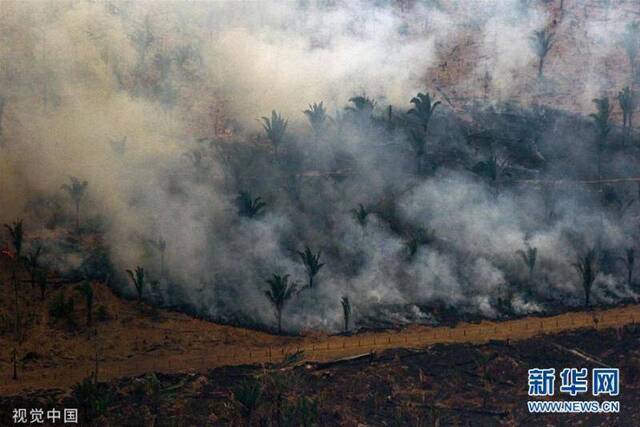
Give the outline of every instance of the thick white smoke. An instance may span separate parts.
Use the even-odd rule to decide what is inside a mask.
[[[296,252],[307,245],[324,252],[317,287],[302,292],[284,309],[290,330],[317,327],[333,330],[341,328],[340,296],[352,299],[356,320],[377,315],[391,319],[429,321],[431,305],[491,317],[500,316],[502,300],[508,300],[515,314],[542,311],[555,301],[578,306],[582,298],[578,277],[571,265],[582,248],[595,245],[619,248],[630,246],[634,235],[628,223],[601,209],[588,187],[549,196],[520,187],[496,191],[464,167],[445,167],[423,181],[412,176],[414,165],[406,133],[379,125],[348,124],[344,108],[353,96],[366,95],[377,101],[374,117],[402,116],[416,92],[435,91],[442,103],[432,121],[433,145],[446,144],[464,158],[481,160],[462,135],[470,114],[454,115],[483,93],[496,102],[515,99],[528,106],[548,99],[552,105],[590,113],[592,98],[620,87],[626,80],[601,63],[608,58],[625,58],[617,40],[628,19],[619,12],[586,14],[568,1],[563,19],[555,8],[538,2],[492,1],[475,3],[330,1],[266,2],[3,2],[0,17],[0,94],[6,101],[1,121],[0,172],[0,218],[5,222],[24,215],[33,234],[47,222],[65,228],[54,216],[72,217],[72,207],[59,188],[71,175],[89,181],[89,196],[83,201],[82,220],[103,233],[117,283],[126,288],[123,271],[141,264],[147,269],[165,303],[188,306],[209,317],[263,324],[272,323],[273,312],[263,293],[271,273],[288,274],[302,285],[307,279]],[[570,161],[575,177],[590,169],[589,130],[566,122],[538,131],[540,150]],[[274,108],[289,120],[284,162],[274,158],[257,122]],[[536,57],[530,45],[533,30],[549,27],[557,34],[544,81],[536,78]],[[408,260],[406,235],[380,210],[391,199],[398,221],[409,228],[434,230],[436,243],[421,246]],[[593,294],[597,301],[614,302],[632,295],[617,271],[601,273]],[[331,137],[315,138],[301,110],[321,100],[334,118]],[[245,189],[267,201],[266,214],[258,219],[238,218],[235,197]],[[528,245],[538,248],[537,277],[528,289],[511,285],[525,281],[526,269],[516,253]],[[360,202],[371,210],[365,228],[351,214]],[[623,155],[611,168],[623,174],[634,167]],[[316,177],[323,172],[348,170],[347,179]],[[159,238],[167,242],[163,275],[160,267]],[[549,174],[557,174],[567,162],[548,165]],[[34,199],[49,202],[43,210],[34,209]],[[550,208],[556,217],[548,222]]]

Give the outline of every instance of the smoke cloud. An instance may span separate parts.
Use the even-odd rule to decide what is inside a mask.
[[[594,180],[596,130],[587,114],[594,111],[592,98],[608,95],[615,106],[612,119],[618,120],[617,91],[630,84],[627,59],[619,41],[631,18],[617,10],[566,3],[564,12],[543,1],[497,1],[467,2],[342,1],[254,2],[5,1],[0,12],[0,95],[5,101],[0,120],[0,218],[4,223],[25,216],[29,233],[46,243],[50,262],[64,272],[87,266],[86,237],[61,257],[58,236],[72,227],[73,206],[61,187],[72,175],[90,183],[80,209],[84,236],[100,235],[112,284],[132,296],[124,271],[143,265],[151,282],[146,299],[158,304],[181,307],[214,319],[261,326],[274,324],[274,311],[264,293],[271,274],[287,274],[303,288],[308,276],[297,252],[309,246],[323,264],[312,288],[298,292],[283,308],[286,331],[320,328],[334,332],[342,328],[341,296],[351,299],[356,326],[442,321],[446,312],[494,318],[582,305],[583,291],[574,265],[587,248],[597,247],[601,266],[592,291],[593,302],[611,304],[636,297],[619,257],[636,243],[638,204],[635,183],[610,186],[584,183],[532,184],[526,180]],[[416,153],[411,144],[410,100],[419,92],[431,92],[440,102],[429,125],[425,157],[416,172]],[[605,155],[604,176],[619,177],[637,174],[636,156],[616,125],[610,136],[612,148]],[[263,132],[261,119],[274,109],[289,121],[283,142],[275,149]],[[554,43],[539,79],[531,35],[542,27],[554,32]],[[314,132],[302,110],[322,101],[330,117],[323,132]],[[245,191],[266,203],[263,215],[239,216],[237,196]],[[531,277],[519,252],[536,247],[537,260]],[[373,110],[358,109],[353,96],[373,99]],[[360,204],[369,215],[359,221],[354,213]],[[495,174],[485,173],[492,159],[499,165]]]

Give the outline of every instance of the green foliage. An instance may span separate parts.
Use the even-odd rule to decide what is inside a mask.
[[[16,260],[19,260],[21,255],[22,247],[24,237],[23,220],[19,219],[10,224],[3,224],[9,233],[11,242],[13,246],[15,253]]]
[[[319,104],[314,103],[309,105],[309,109],[302,111],[307,117],[312,128],[316,136],[320,136],[326,129],[330,117],[326,114],[326,110],[321,101]]]
[[[313,280],[315,276],[324,265],[324,264],[319,262],[321,254],[320,250],[315,256],[308,246],[306,246],[304,252],[298,251],[299,256],[306,269],[309,281],[308,283],[308,287],[311,288],[313,287]]]
[[[250,421],[253,414],[261,404],[262,396],[262,387],[257,381],[246,381],[233,391],[234,400],[238,403],[238,409],[242,412],[244,417],[249,421]]]
[[[275,149],[277,155],[277,150],[283,141],[285,132],[288,124],[288,121],[282,118],[283,117],[274,110],[273,110],[271,114],[271,120],[267,117],[262,117],[263,123],[262,125],[266,133],[267,138],[271,141]]]
[[[134,273],[132,270],[126,270],[127,274],[128,274],[130,279],[136,290],[138,298],[138,303],[141,303],[146,282],[145,281],[145,273],[143,267],[137,266]]]
[[[593,283],[594,282],[598,272],[598,259],[596,248],[590,248],[584,255],[578,256],[576,261],[573,265],[580,277],[585,297],[585,307],[589,307],[590,303],[590,296]]]
[[[552,48],[554,43],[553,39],[554,35],[551,31],[546,29],[541,29],[543,30],[538,30],[533,33],[530,38],[531,46],[537,56],[539,60],[538,65],[538,76],[541,77],[543,73],[544,60],[548,53]]]
[[[253,200],[250,193],[246,191],[241,191],[238,196],[236,200],[238,208],[238,215],[249,218],[257,218],[263,214],[266,204],[260,196]]]
[[[362,204],[358,204],[358,208],[352,210],[352,214],[357,223],[364,227],[366,226],[367,220],[369,213]]]
[[[265,281],[270,286],[269,290],[265,291],[265,294],[276,310],[278,326],[278,333],[281,333],[281,325],[282,311],[285,304],[294,294],[297,288],[297,284],[294,282],[289,282],[289,274],[282,276],[275,274],[274,273],[272,278]]]
[[[349,323],[351,316],[351,305],[349,300],[347,296],[343,296],[341,299],[341,304],[343,309],[344,325],[344,332],[348,332],[349,328]]]
[[[72,399],[74,400],[75,406],[79,408],[86,423],[90,423],[93,419],[106,413],[113,400],[113,395],[107,384],[93,382],[92,377],[87,377],[82,382],[75,384],[72,388]]]
[[[93,289],[89,280],[85,280],[82,285],[78,286],[76,289],[84,298],[87,311],[87,318],[86,322],[87,326],[90,326],[92,322],[92,314],[94,297],[94,293]]]

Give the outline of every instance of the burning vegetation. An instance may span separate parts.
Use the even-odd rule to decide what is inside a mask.
[[[593,47],[616,49],[625,67],[615,75],[577,74],[590,81],[597,75],[620,83],[605,85],[577,112],[568,112],[541,97],[574,87],[557,77],[556,55],[570,50],[577,27],[593,32],[619,19],[615,12],[605,22],[578,9],[569,18],[567,8],[515,3],[500,7],[488,5],[472,19],[454,5],[316,5],[278,12],[253,29],[232,5],[162,6],[168,16],[186,18],[182,37],[167,30],[143,4],[84,4],[78,10],[62,2],[53,8],[12,2],[3,20],[17,33],[4,36],[22,51],[3,53],[10,61],[1,75],[3,181],[5,185],[6,254],[29,272],[32,285],[39,284],[44,299],[48,273],[57,272],[63,280],[105,280],[119,292],[159,306],[178,308],[210,319],[289,332],[311,329],[339,330],[413,322],[438,323],[443,310],[465,316],[500,318],[596,304],[613,304],[637,299],[634,271],[638,217],[637,134],[633,127],[637,80],[637,22],[627,19],[616,33],[592,40]],[[311,62],[348,51],[344,43],[368,44],[390,53],[387,62],[403,61],[408,52],[390,50],[394,44],[456,46],[467,34],[440,36],[433,31],[447,22],[476,23],[480,34],[490,35],[502,28],[507,15],[529,62],[509,69],[532,90],[533,98],[520,96],[516,87],[506,99],[503,88],[494,87],[495,102],[473,97],[473,85],[463,79],[443,88],[435,78],[426,92],[429,66],[443,49],[431,49],[423,62],[410,61],[406,72],[375,69],[367,64],[356,70],[335,59],[326,63],[324,73],[307,76],[319,89],[305,92],[293,75],[289,89],[276,79],[250,108],[240,91],[259,70],[237,67],[245,57],[227,48],[229,36],[259,40],[265,50],[283,46],[277,36],[315,43],[288,51],[303,71]],[[65,66],[50,57],[31,65],[28,54],[53,47],[78,49],[79,58]],[[231,21],[202,38],[203,22],[196,19],[195,11],[216,11]],[[24,26],[14,20],[35,8],[50,18]],[[295,17],[300,18],[301,38],[276,26]],[[215,116],[213,127],[203,126],[202,106]],[[44,74],[16,75],[28,64]],[[430,19],[426,29],[410,15],[417,13]],[[370,23],[388,36],[384,41],[368,30]],[[496,64],[483,75],[504,73],[503,65]],[[111,95],[96,105],[97,90]],[[122,52],[108,48],[108,42],[119,42]],[[14,298],[15,319],[19,318],[19,297]],[[256,52],[257,63],[274,65]],[[280,89],[292,99],[273,98]],[[315,18],[329,26],[320,30]],[[40,30],[53,36],[37,38]],[[41,105],[27,110],[40,97]],[[452,96],[465,89],[468,96]]]
[[[41,325],[94,338],[99,324],[111,318],[98,285],[136,302],[134,312],[152,322],[161,321],[165,308],[211,320],[289,335],[316,333],[343,333],[415,323],[452,324],[462,320],[501,319],[638,302],[637,262],[640,211],[639,134],[633,124],[639,82],[640,17],[626,12],[634,3],[510,1],[464,2],[300,2],[295,5],[206,2],[190,4],[116,1],[4,2],[0,20],[0,199],[3,294],[0,336],[12,353],[6,359],[17,379],[21,344]],[[231,405],[249,423],[266,418],[285,425],[309,425],[332,415],[312,397],[293,400],[283,392],[270,397],[278,406],[266,409],[260,402],[286,379],[241,374],[247,381],[235,388],[212,389],[206,376],[199,385],[225,402],[219,416],[233,423],[226,411]],[[94,380],[78,384],[73,394],[87,419],[99,418],[123,389]],[[149,410],[167,410],[164,399],[193,380],[150,376],[127,388],[145,387]],[[422,397],[421,415],[435,423],[448,411]],[[492,357],[488,348],[459,350],[479,358]],[[491,389],[477,366],[469,376]],[[408,423],[401,406],[386,414]],[[504,412],[481,405],[489,419]],[[314,380],[298,368],[290,376]]]

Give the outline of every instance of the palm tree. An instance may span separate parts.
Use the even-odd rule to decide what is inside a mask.
[[[60,187],[68,193],[74,203],[75,207],[75,218],[76,232],[80,233],[79,232],[79,216],[80,204],[85,194],[86,190],[88,186],[88,181],[81,181],[77,178],[73,176],[69,177],[70,183],[68,184],[64,184]]]
[[[86,325],[91,327],[92,319],[92,311],[94,298],[94,294],[93,289],[89,280],[84,280],[83,284],[75,289],[84,296],[87,312]]]
[[[365,117],[370,117],[375,107],[375,101],[369,98],[365,95],[351,97],[348,101],[354,105],[352,106],[346,106],[345,110],[358,113]]]
[[[573,265],[580,276],[582,286],[584,291],[585,299],[585,307],[589,308],[590,302],[590,297],[592,286],[598,273],[597,256],[596,248],[591,248],[582,256],[578,256],[576,261]]]
[[[619,104],[621,109],[623,113],[623,130],[626,137],[628,137],[630,133],[632,126],[632,122],[633,114],[636,104],[635,95],[627,85],[623,90],[619,92],[618,97]]]
[[[431,101],[436,99],[428,93],[424,94],[419,92],[410,102],[415,106],[409,110],[407,114],[415,117],[418,121],[425,138],[428,130],[429,123],[437,106],[442,103],[439,101]]]
[[[351,315],[351,307],[350,302],[347,296],[343,296],[341,299],[341,304],[343,309],[344,323],[344,332],[348,332],[349,328],[349,323]]]
[[[610,115],[612,111],[608,97],[604,97],[599,99],[593,99],[593,101],[596,105],[597,109],[597,113],[591,113],[589,117],[593,118],[597,133],[597,166],[598,180],[602,180],[602,156],[608,135],[611,130],[610,119]]]
[[[536,263],[537,257],[537,247],[532,247],[527,244],[526,250],[519,250],[516,252],[520,257],[523,261],[528,270],[528,281],[530,285],[532,282],[533,274]]]
[[[357,223],[364,227],[366,226],[367,220],[369,213],[362,204],[358,204],[358,208],[352,210],[352,213]]]
[[[130,279],[136,290],[138,298],[138,304],[142,303],[142,299],[145,285],[145,273],[143,267],[137,266],[135,270],[135,274],[132,270],[127,269],[126,271],[130,278]]]
[[[630,247],[625,250],[625,257],[619,257],[619,260],[623,262],[627,271],[627,282],[629,287],[632,288],[632,280],[633,272],[635,261],[635,249]]]
[[[319,262],[321,254],[320,250],[315,256],[312,252],[308,246],[306,246],[304,252],[298,251],[299,256],[306,269],[309,281],[308,282],[308,287],[311,288],[313,287],[313,280],[315,276],[324,265],[324,264]]]
[[[252,197],[250,193],[246,191],[241,191],[237,197],[238,213],[241,216],[249,218],[256,218],[263,214],[266,203],[262,201],[262,197],[257,197],[256,199],[252,199]]]
[[[316,137],[318,137],[323,133],[326,128],[329,117],[326,113],[326,109],[323,105],[323,101],[318,104],[314,103],[309,105],[309,109],[302,111],[307,117]]]
[[[274,110],[273,110],[271,114],[271,120],[267,117],[262,117],[263,123],[262,125],[266,133],[267,138],[270,140],[274,147],[274,150],[276,157],[278,153],[278,148],[284,140],[284,136],[288,123],[288,121],[282,118],[283,117]]]
[[[39,267],[39,259],[41,255],[42,247],[41,245],[37,245],[37,247],[29,252],[25,257],[25,262],[28,270],[30,274],[32,289],[35,285],[36,277]]]
[[[281,323],[282,325],[282,311],[286,302],[293,296],[298,285],[294,282],[289,283],[289,274],[282,276],[274,274],[272,278],[265,281],[270,286],[269,290],[265,291],[265,294],[276,310],[278,334],[280,334],[282,330]]]
[[[545,59],[548,53],[551,49],[554,43],[553,39],[554,35],[551,31],[546,29],[541,29],[543,30],[538,30],[533,33],[530,38],[532,48],[538,57],[538,77],[541,78],[543,74],[543,68]]]

